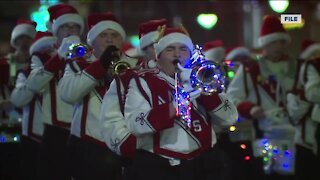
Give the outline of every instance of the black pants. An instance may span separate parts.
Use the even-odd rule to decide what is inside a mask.
[[[103,148],[95,144],[82,140],[75,136],[71,135],[69,139],[69,143],[71,162],[72,172],[72,176],[74,180],[101,180],[105,179],[120,180],[122,177],[121,161],[119,156],[112,152],[107,148]]]
[[[133,160],[132,171],[133,172],[132,179],[135,180],[182,180],[200,180],[219,179],[220,173],[223,169],[223,164],[220,160],[217,155],[219,155],[218,151],[214,148],[191,160],[182,160],[180,165],[172,166],[170,165],[169,160],[158,155],[142,150],[138,150],[135,159]]]
[[[215,146],[202,154],[198,157],[194,159],[197,165],[201,170],[199,173],[201,174],[200,178],[198,179],[205,180],[232,180],[232,175],[233,173],[231,167],[231,160],[229,155],[222,149],[221,148],[217,143]]]
[[[0,146],[0,180],[18,180],[20,177],[19,165],[20,161],[20,154],[19,150],[20,146],[19,143],[2,143],[1,141]]]
[[[228,167],[231,178],[232,179],[236,179],[255,180],[260,179],[264,176],[263,167],[263,163],[261,158],[257,158],[253,156],[252,144],[251,141],[247,141],[231,142],[229,138],[229,134],[223,133],[218,137],[218,141],[217,145],[223,150],[227,157],[228,157],[229,161]]]
[[[21,155],[21,171],[20,169],[21,175],[21,179],[30,179],[34,180],[38,179],[37,176],[37,170],[39,167],[39,159],[38,155],[39,151],[40,143],[30,138],[25,136],[21,136],[20,147]]]
[[[69,130],[65,129],[55,126],[49,125],[45,125],[43,140],[40,146],[39,159],[39,165],[40,165],[38,173],[40,179],[51,180],[71,180],[71,170],[70,159],[68,150],[67,145],[69,134]]]
[[[320,123],[318,123],[316,130],[315,135],[317,146],[318,147],[317,150],[317,155],[316,156],[319,163],[320,161]]]
[[[311,180],[316,179],[320,179],[320,176],[318,171],[319,169],[318,164],[319,166],[319,163],[316,158],[316,156],[317,155],[313,154],[312,150],[306,148],[302,146],[297,145],[296,148],[296,154],[295,169],[296,175],[295,175],[297,180],[307,180],[305,179]]]

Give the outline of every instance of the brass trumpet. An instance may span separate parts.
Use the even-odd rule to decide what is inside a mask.
[[[118,60],[120,61],[114,62],[116,63],[112,62],[112,67],[111,65],[112,71],[112,75],[118,75],[124,72],[129,69],[131,69],[131,67],[129,63],[124,61]]]
[[[196,89],[201,89],[203,94],[208,95],[209,95],[214,92],[218,92],[218,93],[222,92],[225,88],[226,78],[224,68],[220,64],[210,61],[206,60],[202,52],[202,48],[200,46],[196,45],[194,51],[194,53],[191,59],[190,69],[191,67],[192,69],[190,78],[192,86],[192,87]]]

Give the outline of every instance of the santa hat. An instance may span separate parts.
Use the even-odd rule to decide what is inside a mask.
[[[29,51],[30,51],[30,54],[32,54],[44,48],[48,47],[52,47],[56,42],[57,38],[52,36],[54,35],[50,32],[44,32],[38,31],[35,36],[35,39],[34,39]]]
[[[220,40],[214,40],[216,41],[211,41],[204,44],[203,49],[205,57],[208,60],[210,60],[218,62],[222,62],[224,60],[225,54],[226,53],[225,50],[223,42]]]
[[[188,35],[187,36],[186,32],[179,28],[165,28],[163,35],[159,40],[158,42],[154,44],[156,54],[157,58],[159,55],[165,48],[174,43],[179,43],[183,44],[187,46],[192,53],[193,49],[193,45],[192,41]]]
[[[140,55],[138,50],[130,43],[124,43],[122,47],[121,53],[122,52],[129,56],[130,57],[138,57]]]
[[[146,47],[155,42],[159,36],[159,33],[158,28],[167,24],[168,23],[166,19],[161,19],[157,20],[151,20],[147,22],[143,23],[139,25],[139,30],[140,48],[141,50]]]
[[[259,46],[262,47],[274,41],[279,40],[285,40],[290,43],[291,39],[289,35],[283,27],[278,17],[276,16],[267,16],[264,20],[261,30],[259,39],[258,40]]]
[[[58,5],[50,6],[48,9],[48,11],[50,15],[50,23],[46,25],[50,27],[47,28],[52,31],[53,35],[57,36],[57,32],[60,26],[65,24],[68,23],[75,23],[79,25],[80,25],[80,32],[82,33],[84,29],[84,22],[83,18],[79,15],[78,11],[72,6],[67,4],[56,4]]]
[[[317,51],[320,51],[320,43],[314,42],[316,41],[308,40],[304,40],[302,44],[302,51],[300,55],[300,58],[303,59],[309,59],[312,54]]]
[[[107,29],[111,29],[118,32],[124,40],[126,36],[125,30],[123,28],[120,24],[115,16],[110,12],[106,13],[93,13],[88,16],[88,23],[89,31],[87,35],[87,43],[90,45],[92,45],[92,43],[98,35],[102,32]]]
[[[18,37],[22,35],[26,35],[32,38],[33,39],[36,33],[35,27],[36,29],[36,23],[32,21],[28,20],[24,20],[20,19],[17,22],[17,24],[12,31],[11,35],[11,39],[10,41],[11,45],[15,48],[17,48],[15,42],[15,41]]]
[[[248,58],[251,54],[249,50],[245,47],[241,46],[236,46],[238,47],[228,48],[227,50],[225,59],[233,61],[231,60],[234,60],[235,57],[240,56],[248,56]]]

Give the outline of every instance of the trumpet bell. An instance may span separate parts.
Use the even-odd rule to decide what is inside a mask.
[[[91,54],[91,49],[86,44],[80,43],[75,43],[77,44],[72,44],[69,48],[69,50],[67,54],[67,58],[70,59],[76,58],[89,57]]]
[[[119,61],[115,63],[114,63],[112,67],[112,74],[114,75],[118,75],[124,72],[129,69],[131,69],[131,67],[129,63],[124,61]]]
[[[190,78],[193,88],[197,89],[201,89],[204,94],[210,94],[214,92],[222,92],[225,88],[226,77],[225,74],[223,67],[216,63],[211,61],[204,61],[200,63],[194,66],[193,66],[191,74],[191,78]]]

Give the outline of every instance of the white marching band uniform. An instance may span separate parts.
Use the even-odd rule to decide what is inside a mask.
[[[92,55],[85,63],[84,67],[80,67],[76,61],[71,62],[66,65],[65,72],[63,77],[60,81],[59,86],[60,96],[62,100],[69,104],[73,105],[74,111],[71,126],[71,134],[77,137],[94,143],[103,147],[104,145],[100,130],[99,117],[101,106],[103,96],[97,91],[96,87],[99,86],[105,90],[107,90],[107,84],[102,84],[104,83],[101,77],[101,73],[103,75],[102,77],[106,74],[102,66],[99,62],[94,62],[95,63],[100,65],[92,71],[93,69],[86,71],[86,67],[89,67],[94,63],[91,63],[97,59]],[[97,70],[101,72],[99,77]]]
[[[30,72],[29,68],[28,70],[20,71],[17,75],[16,85],[14,90],[12,91],[11,98],[11,102],[17,107],[23,107],[22,133],[25,136],[32,138],[33,140],[40,141],[43,134],[44,127],[42,121],[42,109],[41,107],[42,99],[41,95],[34,92],[27,88],[27,78]],[[41,62],[40,57],[34,54],[31,60],[31,70],[41,66]]]
[[[265,172],[269,173],[272,169],[280,173],[287,173],[292,174],[294,170],[294,145],[293,141],[294,135],[294,127],[290,124],[288,116],[283,106],[286,101],[286,93],[292,89],[294,84],[294,78],[296,66],[296,62],[289,59],[275,63],[268,60],[263,57],[257,56],[258,61],[252,61],[249,66],[242,64],[239,68],[233,80],[229,85],[227,92],[228,96],[238,108],[239,115],[247,118],[251,118],[250,109],[258,104],[264,111],[265,117],[257,120],[259,129],[264,133],[262,139],[254,140],[253,138],[253,151],[255,156],[264,156],[267,154],[265,150],[273,150],[273,148],[278,148],[278,154],[282,153],[286,150],[290,150],[290,159],[278,158],[273,168],[271,167],[265,166]],[[276,80],[275,84],[269,79],[272,75]],[[269,157],[269,158],[271,164],[274,157]],[[284,169],[282,164],[286,164]],[[273,156],[277,156],[277,154],[273,154]]]
[[[174,88],[174,79],[161,72],[155,75],[147,73],[136,79],[130,80],[129,89],[125,105],[125,119],[127,126],[137,138],[137,148],[152,152],[168,159],[191,159],[198,155],[202,152],[208,150],[208,148],[213,147],[216,142],[216,136],[211,124],[226,126],[233,124],[237,118],[237,111],[235,107],[224,94],[215,94],[208,96],[199,96],[201,100],[205,99],[211,102],[201,103],[193,101],[192,114],[192,125],[189,130],[183,122],[175,117],[169,117],[169,109]]]
[[[104,140],[107,145],[111,150],[119,155],[126,157],[133,157],[135,153],[136,147],[136,137],[132,134],[128,128],[124,118],[123,109],[121,111],[121,106],[124,106],[124,104],[119,104],[124,101],[125,91],[125,86],[123,80],[122,82],[119,77],[118,81],[115,79],[111,82],[110,86],[103,99],[100,115],[101,130]],[[122,101],[120,103],[119,97]]]
[[[39,66],[35,67],[31,72],[27,80],[27,88],[37,93],[41,93],[43,97],[42,106],[43,114],[42,119],[45,124],[47,124],[69,129],[72,117],[72,113],[73,111],[72,106],[62,101],[58,94],[60,94],[58,87],[58,78],[56,78],[54,73],[46,70],[43,64],[39,61]],[[57,54],[51,58],[59,58]]]

